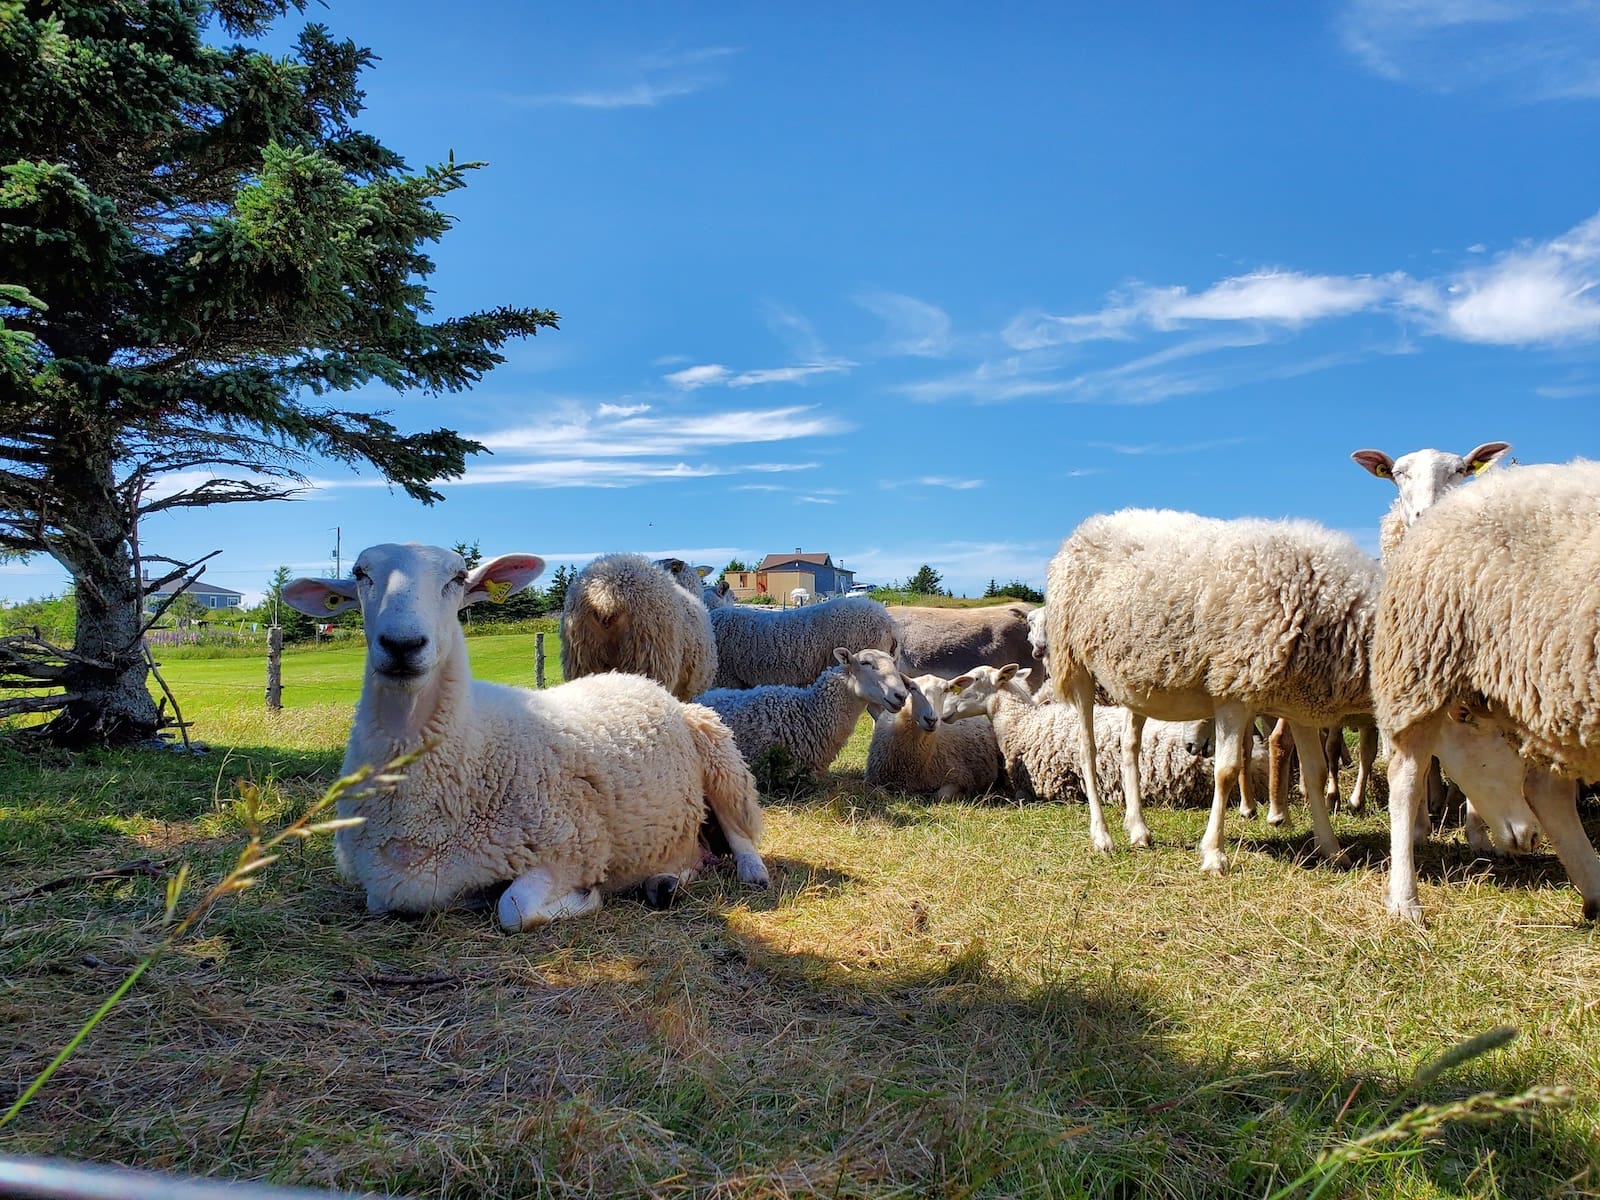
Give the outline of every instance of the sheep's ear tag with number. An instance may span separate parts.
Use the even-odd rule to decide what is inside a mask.
[[[960,695],[964,689],[962,685],[952,683],[949,686],[949,691],[954,695]]]
[[[490,602],[498,605],[506,603],[512,588],[512,582],[490,579],[484,581],[483,585]]]

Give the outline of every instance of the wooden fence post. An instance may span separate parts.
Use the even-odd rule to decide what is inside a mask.
[[[536,687],[541,689],[545,687],[545,651],[544,644],[546,635],[542,632],[536,632],[535,637],[535,679]]]
[[[267,682],[265,695],[267,709],[281,712],[281,657],[283,641],[282,628],[274,624],[268,632]]]

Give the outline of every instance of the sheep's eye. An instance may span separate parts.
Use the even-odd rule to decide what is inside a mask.
[[[464,570],[457,573],[450,581],[450,585],[460,586],[465,587],[467,580],[467,572]]]

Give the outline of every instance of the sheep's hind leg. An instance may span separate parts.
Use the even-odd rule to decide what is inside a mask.
[[[598,888],[570,888],[558,885],[547,868],[536,868],[518,877],[500,897],[497,907],[498,920],[505,930],[513,932],[566,917],[577,916],[593,912],[601,907],[602,898]]]
[[[1331,824],[1325,787],[1328,767],[1321,730],[1315,725],[1292,723],[1290,727],[1300,761],[1302,778],[1320,854],[1331,863],[1337,864],[1343,860],[1342,852]]]
[[[1203,872],[1220,875],[1226,871],[1227,862],[1222,843],[1226,811],[1242,770],[1241,757],[1252,718],[1250,713],[1240,705],[1227,702],[1216,709],[1216,720],[1213,804],[1205,833],[1200,844]]]
[[[1578,816],[1576,805],[1578,787],[1576,782],[1529,764],[1524,768],[1523,794],[1556,853],[1583,898],[1582,916],[1586,920],[1600,919],[1600,860]]]
[[[1151,836],[1143,816],[1139,774],[1139,758],[1145,717],[1130,710],[1122,732],[1121,749],[1121,769],[1125,804],[1124,827],[1133,846],[1148,848],[1151,844]]]

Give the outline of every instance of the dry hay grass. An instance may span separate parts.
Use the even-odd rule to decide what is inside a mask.
[[[1578,1089],[1572,1106],[1483,1127],[1450,1126],[1415,1157],[1369,1161],[1340,1177],[1343,1195],[1591,1195],[1597,1182],[1600,1044],[1590,997],[1600,960],[1593,929],[1574,925],[1579,902],[1550,858],[1502,868],[1467,864],[1458,834],[1423,857],[1427,931],[1390,925],[1381,906],[1382,814],[1339,823],[1361,866],[1344,872],[1308,865],[1304,812],[1287,833],[1231,819],[1234,871],[1220,881],[1200,875],[1193,850],[1204,814],[1155,809],[1156,851],[1092,855],[1081,808],[1007,803],[936,805],[863,785],[861,737],[815,790],[768,810],[774,889],[754,894],[723,874],[701,880],[666,914],[619,897],[595,916],[508,938],[480,911],[375,919],[335,876],[325,843],[292,854],[152,970],[10,1130],[7,1146],[194,1172],[432,1195],[869,1196],[1263,1195],[1310,1165],[1318,1152],[1426,1100],[1554,1082]],[[240,838],[213,780],[252,772],[292,812],[332,779],[333,755],[276,750],[242,753],[230,763],[108,755],[72,767],[3,760],[5,829],[21,807],[36,814],[2,843],[9,892],[54,876],[155,854],[216,873]],[[139,880],[67,888],[0,908],[0,1051],[8,1089],[26,1082],[156,938],[160,885]],[[1425,1088],[1410,1082],[1414,1067],[1457,1040],[1503,1022],[1524,1030],[1517,1043]]]

